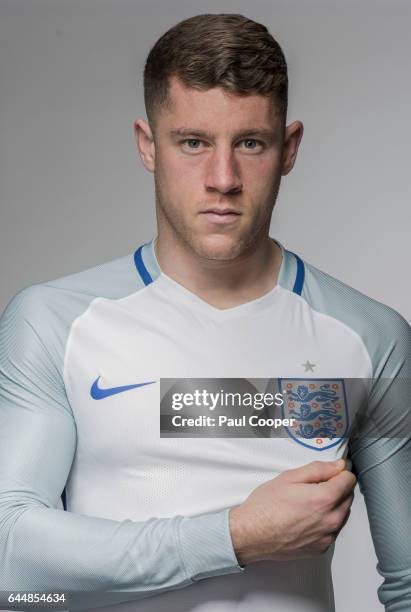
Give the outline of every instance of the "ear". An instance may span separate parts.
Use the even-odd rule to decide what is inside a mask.
[[[295,163],[300,142],[302,138],[304,128],[301,121],[295,121],[286,127],[283,146],[282,175],[287,175],[292,169]]]
[[[148,123],[142,119],[140,119],[134,122],[134,130],[137,147],[144,166],[150,172],[154,172],[155,168],[155,147],[153,135],[150,127]]]

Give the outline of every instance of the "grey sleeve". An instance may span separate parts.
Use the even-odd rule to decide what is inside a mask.
[[[71,610],[96,607],[108,601],[103,592],[115,592],[114,602],[130,601],[191,585],[198,580],[218,575],[241,572],[232,545],[228,519],[228,509],[193,517],[151,518],[140,523],[130,520],[117,521],[66,512],[57,506],[69,474],[76,448],[76,426],[66,395],[52,345],[46,343],[33,322],[36,318],[34,310],[40,307],[34,296],[37,290],[30,288],[15,296],[0,320],[0,590],[48,591],[73,592]],[[85,596],[87,591],[95,592],[92,598]]]
[[[369,400],[364,426],[360,429],[356,438],[349,442],[349,452],[361,492],[364,496],[374,545],[378,561],[377,570],[384,580],[378,591],[378,597],[387,612],[403,612],[411,610],[411,464],[410,355],[410,328],[407,322],[396,313],[390,316],[387,325],[381,332],[382,343],[379,360],[375,364],[375,377]]]

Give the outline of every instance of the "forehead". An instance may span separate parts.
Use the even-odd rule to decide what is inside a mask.
[[[276,108],[270,97],[257,94],[251,94],[244,96],[229,92],[220,87],[214,87],[207,90],[199,90],[185,85],[176,77],[171,77],[169,84],[169,104],[160,111],[159,119],[165,128],[173,128],[177,124],[183,124],[198,128],[209,128],[213,126],[223,126],[227,129],[236,128],[245,124],[252,124],[265,125],[268,129],[280,124],[280,118]]]

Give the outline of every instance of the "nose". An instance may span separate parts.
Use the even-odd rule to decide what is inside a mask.
[[[217,191],[224,194],[233,192],[236,193],[242,191],[242,183],[237,162],[231,148],[215,148],[210,157],[208,163],[205,184],[206,189],[212,191]]]

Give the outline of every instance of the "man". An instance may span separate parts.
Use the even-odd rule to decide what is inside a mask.
[[[304,128],[298,121],[286,126],[287,72],[283,52],[264,26],[239,15],[197,15],[178,24],[159,39],[147,58],[144,79],[147,120],[135,123],[137,145],[145,168],[154,173],[158,235],[133,254],[71,276],[27,288],[15,296],[3,315],[1,329],[0,535],[1,589],[72,592],[71,609],[110,606],[125,612],[268,610],[329,611],[334,609],[330,566],[335,539],[348,518],[356,479],[344,462],[349,450],[367,506],[383,584],[378,593],[387,610],[407,610],[411,604],[411,513],[409,508],[411,451],[407,437],[352,439],[307,434],[260,438],[219,437],[195,438],[160,437],[160,379],[248,379],[288,381],[287,386],[308,378],[314,387],[331,379],[342,394],[342,378],[373,380],[367,403],[368,414],[379,416],[402,406],[401,389],[392,382],[408,374],[409,326],[401,316],[306,263],[269,236],[269,226],[282,175],[291,172]],[[376,391],[375,379],[386,381],[382,398]],[[346,412],[330,420],[335,424],[348,419]],[[57,506],[64,488],[65,511]]]

